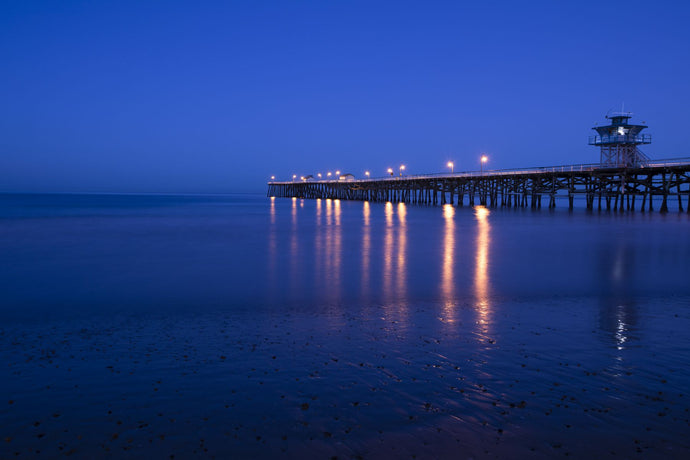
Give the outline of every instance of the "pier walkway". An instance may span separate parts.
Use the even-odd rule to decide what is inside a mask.
[[[690,213],[690,158],[675,158],[666,160],[652,160],[644,166],[618,168],[602,167],[600,163],[501,170],[476,171],[419,175],[409,175],[351,180],[314,180],[285,182],[275,181],[268,182],[268,196],[392,202],[434,205],[442,204],[497,207],[521,207],[542,208],[542,198],[548,198],[548,208],[556,207],[557,198],[567,198],[569,208],[573,209],[576,196],[584,196],[587,209],[611,209],[620,211],[653,210],[655,204],[659,204],[659,211],[666,212],[673,208]]]

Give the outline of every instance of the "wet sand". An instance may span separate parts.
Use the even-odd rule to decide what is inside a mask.
[[[689,307],[687,298],[639,299],[633,312],[603,307],[595,298],[536,299],[528,302],[496,301],[488,316],[474,305],[331,307],[280,312],[270,309],[192,314],[104,316],[71,320],[7,323],[0,327],[0,358],[3,363],[0,458],[47,458],[70,454],[76,457],[182,458],[551,458],[555,456],[630,458],[687,458],[690,454],[690,399]]]

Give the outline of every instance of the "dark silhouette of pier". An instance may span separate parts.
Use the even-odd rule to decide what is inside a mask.
[[[634,166],[611,167],[600,163],[550,167],[402,176],[353,180],[352,178],[331,180],[301,180],[288,182],[272,181],[268,183],[268,196],[320,199],[358,200],[377,202],[402,202],[411,204],[504,207],[555,208],[558,199],[566,200],[570,210],[575,206],[576,196],[584,197],[587,209],[601,209],[621,211],[652,211],[657,204],[660,212],[667,212],[671,209],[690,212],[690,157],[667,160],[650,161]]]

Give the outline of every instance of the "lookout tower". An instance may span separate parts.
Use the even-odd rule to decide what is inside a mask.
[[[620,168],[645,166],[649,162],[649,158],[639,149],[638,145],[651,143],[651,135],[640,134],[648,126],[628,124],[628,120],[633,116],[631,112],[620,112],[605,116],[611,123],[605,126],[597,126],[593,128],[598,134],[589,138],[589,145],[600,146],[601,150],[600,162],[602,167]]]

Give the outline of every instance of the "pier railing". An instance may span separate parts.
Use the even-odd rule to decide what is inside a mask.
[[[304,181],[300,180],[286,181],[270,181],[269,184],[321,183],[326,184],[356,182],[367,182],[396,181],[422,179],[443,179],[458,178],[491,177],[513,175],[526,175],[550,173],[579,173],[610,169],[610,167],[603,166],[599,163],[590,163],[586,164],[579,164],[552,166],[519,168],[501,169],[478,171],[447,172],[426,174],[389,176],[343,180],[335,179],[320,179]],[[639,168],[640,169],[686,166],[690,166],[690,157],[654,160]]]
[[[682,158],[677,158],[661,160],[650,160],[646,167],[667,167],[682,166],[686,166],[690,165],[690,157],[686,157]]]

